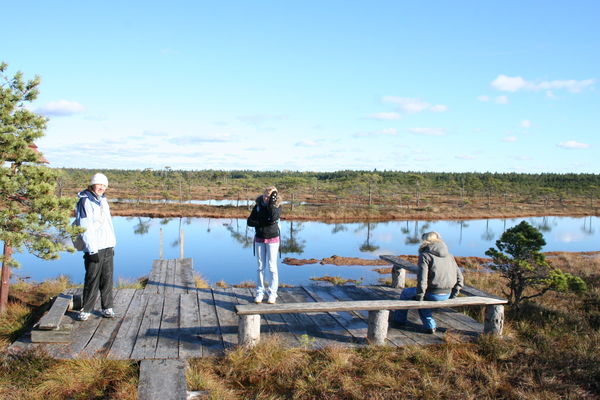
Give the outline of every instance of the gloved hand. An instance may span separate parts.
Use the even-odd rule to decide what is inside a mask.
[[[423,301],[424,297],[424,295],[422,294],[417,294],[414,298],[415,301]]]
[[[89,262],[98,263],[99,261],[99,257],[98,253],[94,253],[90,254],[91,253],[86,253],[87,259]]]
[[[277,199],[278,195],[277,191],[273,191],[270,195],[269,200],[269,204],[272,205],[276,204]]]

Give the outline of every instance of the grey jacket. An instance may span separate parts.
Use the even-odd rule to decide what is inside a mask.
[[[417,300],[422,300],[425,293],[440,294],[446,294],[450,293],[451,297],[455,297],[460,291],[463,286],[463,276],[452,254],[449,253],[447,245],[441,240],[430,243],[419,251],[419,256],[418,265],[419,269],[417,279]]]

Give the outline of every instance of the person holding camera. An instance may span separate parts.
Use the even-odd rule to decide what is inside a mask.
[[[422,242],[419,248],[417,287],[404,289],[400,296],[400,300],[435,301],[441,301],[456,297],[459,293],[463,286],[463,275],[455,260],[453,255],[449,253],[448,248],[438,232],[427,232],[422,235]],[[419,314],[426,332],[432,334],[436,332],[436,324],[430,309],[419,309]],[[393,320],[401,326],[407,322],[407,310],[398,310],[393,313]]]
[[[248,226],[255,228],[255,233],[254,248],[256,252],[257,262],[257,288],[256,292],[255,303],[262,303],[265,294],[268,294],[268,304],[274,304],[276,301],[279,282],[277,260],[280,242],[280,234],[278,222],[280,218],[280,209],[281,199],[275,186],[269,186],[264,190],[263,194],[256,199],[256,202],[247,221]],[[271,281],[266,290],[265,286],[265,277],[264,270],[267,265],[271,276]]]
[[[76,208],[74,225],[80,226],[86,230],[78,238],[75,247],[79,250],[84,252],[85,277],[82,302],[83,306],[78,316],[78,320],[83,321],[87,320],[91,314],[99,292],[101,298],[102,316],[106,318],[114,318],[115,314],[113,310],[113,268],[114,248],[116,244],[116,239],[108,202],[105,195],[108,184],[108,178],[103,173],[96,173],[91,178],[88,188],[78,194],[79,199]]]

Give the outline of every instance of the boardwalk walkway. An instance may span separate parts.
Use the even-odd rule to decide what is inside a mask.
[[[154,261],[148,284],[144,289],[120,289],[115,292],[115,310],[118,318],[105,319],[96,311],[86,322],[75,321],[76,312],[69,311],[64,317],[73,327],[70,343],[32,343],[29,333],[12,344],[10,348],[43,347],[53,357],[61,359],[104,357],[112,359],[177,359],[221,355],[225,350],[237,344],[238,317],[235,313],[235,305],[253,301],[253,290],[246,288],[226,288],[196,289],[194,285],[191,259]],[[324,346],[331,345],[366,346],[367,312],[331,312],[308,314],[274,314],[261,316],[261,331],[263,339],[271,335],[279,335],[285,343],[291,346],[304,345]],[[467,340],[480,334],[484,326],[462,313],[449,309],[435,311],[434,315],[438,322],[439,331],[434,335],[422,333],[421,324],[416,311],[409,311],[409,324],[399,329],[391,326],[388,333],[388,345],[397,346],[443,343],[444,336],[451,332]],[[311,286],[280,288],[278,302],[285,303],[295,302],[398,299],[400,290],[382,286]]]

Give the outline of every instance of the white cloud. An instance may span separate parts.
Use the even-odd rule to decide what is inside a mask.
[[[400,114],[396,112],[381,112],[379,113],[372,114],[368,117],[372,119],[387,120],[396,120],[400,118]]]
[[[288,117],[285,115],[261,114],[255,114],[253,115],[246,115],[238,116],[237,119],[242,122],[254,126],[258,126],[270,121],[277,121],[286,120]]]
[[[426,128],[421,127],[417,128],[407,128],[406,131],[417,134],[431,136],[442,136],[446,134],[446,130],[442,128]]]
[[[143,136],[156,137],[165,137],[169,135],[165,132],[160,131],[145,130],[142,134]]]
[[[312,140],[302,140],[304,141],[297,142],[295,145],[295,146],[300,147],[317,147],[318,145],[318,143]]]
[[[397,129],[395,128],[387,128],[377,131],[359,132],[353,135],[355,137],[361,137],[382,136],[393,136],[397,135]]]
[[[522,128],[526,128],[527,129],[531,127],[532,125],[531,121],[527,120],[522,120],[524,121],[521,121],[520,125]]]
[[[575,80],[559,80],[535,82],[528,81],[519,76],[511,77],[501,74],[491,82],[491,86],[498,90],[502,91],[515,92],[521,90],[537,91],[544,90],[551,93],[552,90],[565,90],[574,93],[580,92],[594,85],[596,81],[595,79]]]
[[[498,90],[502,91],[515,92],[527,86],[527,82],[523,78],[519,77],[511,77],[504,75],[499,75],[495,80],[491,82],[491,86]]]
[[[76,114],[84,111],[85,107],[77,102],[65,100],[57,100],[59,101],[50,102],[41,107],[40,107],[35,111],[46,116],[68,116]]]
[[[508,104],[509,102],[509,100],[507,96],[497,96],[495,99],[495,103],[498,104]]]
[[[518,140],[516,136],[507,136],[503,138],[503,141],[508,142],[516,142]]]
[[[185,146],[197,144],[208,143],[217,143],[230,142],[234,140],[233,136],[228,133],[220,133],[222,134],[201,135],[195,136],[191,135],[175,137],[168,140],[168,142],[176,145]]]
[[[485,95],[481,95],[477,97],[477,100],[481,102],[488,102],[490,100],[489,96]]]
[[[418,113],[427,110],[434,112],[443,112],[447,111],[447,106],[439,104],[433,106],[429,103],[416,98],[409,98],[394,96],[384,96],[381,100],[385,103],[391,103],[397,105],[399,111],[410,114]]]
[[[478,158],[477,156],[469,155],[456,155],[455,157],[456,159],[467,160],[474,160]]]
[[[590,145],[588,144],[575,141],[571,140],[571,141],[562,142],[556,145],[558,146],[565,149],[585,149],[590,147]]]

